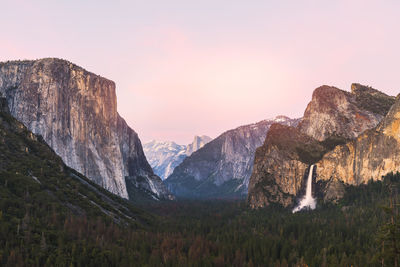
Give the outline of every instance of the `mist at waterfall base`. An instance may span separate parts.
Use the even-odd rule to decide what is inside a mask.
[[[316,201],[314,197],[313,199],[312,192],[312,179],[314,167],[314,165],[311,165],[308,176],[307,183],[306,193],[304,197],[301,200],[297,207],[294,208],[292,212],[294,213],[300,211],[304,209],[311,209],[311,210],[315,209],[316,205]]]

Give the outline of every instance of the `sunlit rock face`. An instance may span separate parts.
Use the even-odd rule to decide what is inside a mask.
[[[398,96],[396,101],[386,116],[376,128],[366,131],[355,139],[343,145],[338,146],[332,151],[328,153],[316,164],[318,169],[318,180],[333,180],[342,181],[348,184],[357,185],[368,182],[370,180],[380,180],[382,176],[390,172],[400,171],[400,102]]]
[[[255,152],[257,147],[261,146],[271,125],[277,122],[281,124],[292,125],[297,125],[299,119],[293,119],[283,116],[279,116],[270,120],[266,120],[253,124],[243,126],[227,131],[211,141],[188,157],[176,168],[166,181],[168,187],[176,196],[191,198],[225,198],[242,197],[246,196],[250,177],[252,170]]]
[[[337,179],[346,183],[352,179],[358,181],[360,176],[354,175],[349,176],[351,161],[348,156],[358,150],[350,145],[352,140],[367,130],[376,127],[394,103],[394,98],[386,95],[372,88],[353,83],[351,92],[346,92],[331,86],[322,86],[314,90],[312,100],[308,105],[303,118],[297,127],[272,127],[262,147],[257,150],[254,163],[253,172],[250,179],[248,198],[249,205],[254,208],[266,206],[273,202],[288,206],[292,205],[294,200],[305,183],[304,174],[307,167],[319,161],[324,157],[324,163],[316,164],[316,174],[319,180],[323,179],[329,181],[328,186],[324,191],[327,200],[336,200],[335,194],[344,193],[339,183],[331,181],[332,173],[340,173]],[[363,151],[371,141],[367,140],[364,145]],[[367,164],[362,159],[359,164]],[[391,141],[387,140],[387,145]],[[341,166],[338,162],[342,162]]]
[[[306,109],[302,120],[299,125],[300,131],[314,138],[319,141],[322,141],[333,135],[340,136],[344,138],[351,139],[356,137],[361,133],[376,126],[381,120],[393,103],[393,97],[388,96],[372,88],[356,84],[351,85],[351,92],[347,92],[331,86],[322,86],[314,90],[312,98]]]
[[[0,63],[0,92],[7,100],[12,115],[27,126],[33,133],[43,136],[44,139],[63,160],[69,166],[75,169],[106,189],[125,198],[134,198],[127,190],[125,178],[134,179],[139,176],[154,181],[160,180],[153,173],[144,155],[140,141],[136,133],[126,125],[125,121],[118,115],[114,82],[89,72],[69,62],[63,60],[49,58],[33,61],[16,61]],[[153,193],[162,197],[167,197],[165,187]]]

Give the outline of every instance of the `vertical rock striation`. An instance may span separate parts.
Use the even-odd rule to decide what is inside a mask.
[[[201,148],[212,140],[213,139],[208,136],[204,135],[198,136],[196,135],[191,143],[186,146],[185,152],[186,156],[190,156],[193,153]]]
[[[118,114],[114,82],[89,72],[65,60],[49,58],[33,61],[16,61],[0,63],[0,94],[7,99],[11,114],[25,125],[35,134],[42,136],[67,165],[75,169],[106,189],[125,198],[135,198],[127,190],[125,177],[132,179],[143,176],[153,181],[160,180],[153,173],[144,156],[140,141],[137,135]],[[152,192],[161,197],[169,197],[156,190]]]
[[[312,98],[305,111],[304,116],[296,128],[290,127],[272,126],[263,146],[257,150],[252,174],[249,187],[248,200],[251,207],[256,208],[268,205],[272,202],[280,203],[286,206],[292,205],[295,197],[304,184],[304,173],[308,166],[317,162],[328,152],[333,150],[331,158],[341,161],[346,161],[343,165],[349,164],[346,153],[340,154],[339,149],[346,150],[346,143],[355,138],[365,131],[374,128],[386,114],[394,102],[394,98],[386,95],[372,88],[358,84],[352,84],[350,93],[331,86],[322,86],[314,90]],[[321,179],[330,179],[329,170],[332,174],[336,166],[333,162],[329,163],[327,155],[324,166],[326,172]],[[329,183],[329,187],[339,192],[337,183]],[[320,177],[321,164],[316,164],[317,177]],[[353,147],[349,155],[357,149]],[[346,182],[343,176],[340,180]]]
[[[246,195],[250,177],[252,170],[255,150],[262,144],[269,129],[272,124],[277,122],[288,125],[297,125],[298,120],[289,118],[284,116],[279,116],[272,120],[266,120],[253,124],[242,126],[232,130],[225,132],[185,159],[180,165],[176,167],[173,173],[167,178],[166,183],[169,189],[177,196],[191,198],[223,198],[242,197]]]
[[[303,177],[309,165],[315,160],[321,157],[326,148],[313,138],[301,132],[296,128],[277,124],[273,124],[270,129],[263,145],[256,150],[253,171],[250,180],[248,192],[248,202],[252,208],[264,207],[272,203],[279,203],[286,207],[292,204],[295,196],[302,186],[304,181]]]
[[[351,92],[347,92],[334,87],[324,85],[314,90],[312,98],[306,109],[302,120],[299,124],[299,130],[304,133],[314,138],[319,141],[323,141],[333,135],[339,136],[347,139],[351,139],[357,137],[361,133],[368,129],[375,127],[384,116],[393,103],[393,98],[386,95],[370,87],[363,86],[358,84],[352,84],[351,88]]]
[[[318,180],[337,181],[342,181],[347,184],[357,185],[368,182],[370,180],[380,180],[382,176],[390,172],[400,171],[400,98],[398,96],[396,101],[386,116],[376,128],[366,131],[356,138],[345,144],[335,147],[335,149],[326,154],[316,165],[318,169]]]

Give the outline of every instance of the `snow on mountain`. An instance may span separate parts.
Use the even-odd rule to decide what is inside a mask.
[[[193,142],[187,145],[179,145],[174,142],[170,141],[159,141],[153,140],[143,145],[145,155],[154,172],[164,180],[173,172],[174,168],[180,164],[186,157],[191,155],[191,154],[199,149],[212,140],[211,138],[205,135],[200,136],[195,136]]]
[[[241,126],[223,133],[187,158],[175,168],[173,172],[165,182],[169,190],[174,193],[176,197],[187,198],[232,198],[243,197],[246,195],[254,161],[254,156],[257,148],[263,144],[270,126],[276,123],[292,126],[296,126],[300,119],[291,119],[285,116],[278,116],[274,118],[261,121],[257,123]]]

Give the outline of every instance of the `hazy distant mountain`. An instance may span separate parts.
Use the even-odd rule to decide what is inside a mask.
[[[187,145],[185,152],[186,155],[189,156],[194,152],[201,148],[213,139],[208,136],[204,135],[200,136],[195,136],[193,141],[191,144]]]
[[[242,197],[247,194],[248,185],[253,165],[254,155],[256,148],[262,145],[264,141],[270,126],[275,123],[279,123],[292,126],[297,125],[299,119],[293,119],[283,116],[279,116],[273,119],[266,120],[256,123],[239,127],[228,131],[222,134],[188,157],[178,166],[175,169],[165,182],[169,189],[177,196],[191,198],[219,198]]]
[[[170,141],[157,141],[153,140],[143,145],[144,152],[148,161],[152,167],[155,173],[159,176],[164,180],[173,172],[174,168],[180,164],[186,157],[191,155],[194,152],[199,149],[212,140],[210,137],[203,135],[201,136],[195,136],[193,142],[187,145],[179,145],[174,142]]]

